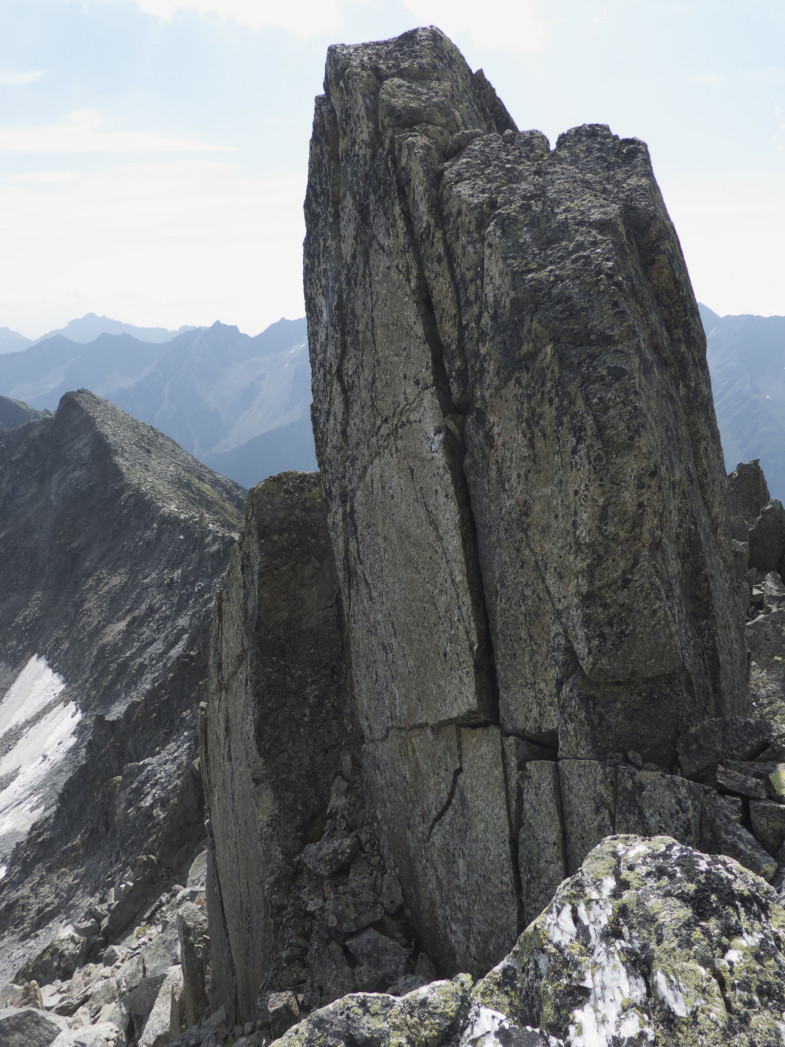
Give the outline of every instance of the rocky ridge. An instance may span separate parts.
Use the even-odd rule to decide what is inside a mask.
[[[4,552],[0,565],[0,746],[1,853],[4,877],[0,883],[1,976],[8,977],[68,923],[98,928],[87,937],[87,954],[118,934],[192,854],[203,838],[202,794],[196,742],[197,710],[206,674],[206,644],[216,584],[222,575],[239,520],[242,490],[198,464],[169,439],[84,390],[64,396],[56,414],[0,435],[0,543]],[[110,885],[116,896],[105,906]]]
[[[47,411],[42,412],[34,409],[22,401],[0,395],[0,432],[4,432],[39,418],[47,416],[51,413]]]
[[[252,490],[213,622],[208,700],[200,718],[200,769],[206,792],[208,847],[184,890],[174,884],[131,920],[132,935],[87,957],[77,942],[87,922],[41,953],[1,993],[0,1032],[64,1046],[73,1042],[190,1047],[345,1044],[618,1047],[619,1043],[781,1044],[785,855],[785,745],[777,651],[785,527],[754,462],[731,477],[731,530],[699,321],[681,256],[642,146],[594,125],[562,135],[553,151],[536,131],[519,134],[488,84],[437,30],[417,30],[394,41],[329,51],[325,98],[317,101],[307,212],[306,277],[321,477],[283,473]],[[154,898],[155,865],[144,857],[122,876],[111,905],[136,888]],[[748,688],[744,630],[759,642]],[[99,898],[88,915],[100,928],[110,916]]]

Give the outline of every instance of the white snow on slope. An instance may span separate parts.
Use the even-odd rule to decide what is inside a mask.
[[[76,728],[82,715],[73,702],[57,705],[43,716],[42,711],[55,700],[65,686],[63,678],[52,671],[43,657],[33,656],[0,702],[0,740],[10,729],[29,724],[12,748],[0,760],[0,781],[12,778],[4,789],[0,790],[0,836],[9,832],[24,833],[44,811],[43,794],[47,782],[52,779],[57,768],[76,740]]]
[[[45,659],[38,656],[33,656],[19,675],[0,702],[0,738],[9,729],[30,719],[49,704],[64,688],[65,682],[61,676],[50,669]]]

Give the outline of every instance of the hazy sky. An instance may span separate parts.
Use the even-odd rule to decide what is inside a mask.
[[[33,337],[90,311],[142,325],[233,323],[252,335],[279,318],[303,315],[301,280],[302,209],[314,94],[321,90],[325,49],[331,43],[386,38],[417,25],[436,24],[452,37],[474,69],[482,66],[521,129],[540,128],[554,144],[559,132],[582,122],[607,122],[616,134],[644,138],[681,241],[698,298],[719,313],[785,314],[785,3],[781,0],[325,0],[0,0],[0,323]]]

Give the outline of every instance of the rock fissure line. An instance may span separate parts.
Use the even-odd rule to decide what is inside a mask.
[[[469,483],[463,467],[465,447],[453,439],[456,446],[450,446],[448,436],[443,447],[457,509],[464,564],[479,642],[474,665],[477,699],[484,708],[490,702],[492,720],[498,723],[499,689],[494,664],[492,640],[480,562],[476,522],[473,515]],[[439,401],[446,433],[451,433],[450,417],[465,415],[454,402],[446,367],[444,348],[430,291],[417,303],[424,336],[430,351],[433,385]],[[395,175],[398,199],[415,265],[426,289],[428,285],[423,258],[418,248],[408,200],[396,163]],[[457,304],[461,300],[451,271],[453,295]],[[462,332],[460,316],[456,320],[458,330]],[[425,508],[430,517],[430,506],[426,499]],[[434,526],[434,533],[439,535],[439,528]],[[444,233],[439,219],[440,232]]]
[[[463,767],[459,766],[454,769],[448,795],[443,805],[431,821],[427,833],[428,840],[432,836],[435,828],[448,812],[453,802],[457,789],[459,779],[463,771]],[[460,733],[458,732],[458,739],[459,757],[460,755]]]
[[[392,724],[379,736],[368,735],[366,741],[374,744],[383,743],[395,734],[401,735],[414,734],[427,730],[434,731],[453,726],[465,730],[484,730],[490,727],[499,727],[496,722],[488,719],[467,717],[454,717],[436,721],[419,721],[408,725]],[[500,730],[500,734],[505,735]]]
[[[517,929],[519,934],[525,926],[524,903],[520,865],[519,846],[519,837],[523,827],[521,823],[522,817],[516,818],[514,813],[518,800],[518,777],[522,768],[516,759],[515,780],[510,782],[509,765],[502,752],[501,764],[504,783],[510,854],[510,863],[512,868],[515,887],[515,896],[517,908]],[[500,731],[500,739],[506,736]]]
[[[383,442],[379,438],[384,435],[385,439],[389,439],[403,430],[405,426],[411,424],[411,420],[405,417],[405,412],[410,411],[424,397],[433,390],[433,386],[422,386],[417,395],[411,400],[397,408],[394,413],[396,417],[383,421],[373,433],[369,435],[368,444],[376,448],[371,454],[361,470],[352,480],[352,486],[350,490],[350,497],[354,497],[359,493],[366,478],[373,465],[381,458],[383,451]]]

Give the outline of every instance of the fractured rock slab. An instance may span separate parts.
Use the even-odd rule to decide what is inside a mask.
[[[616,793],[558,815],[551,773],[552,825],[564,823],[565,841],[554,831],[549,859],[526,827],[522,805],[536,803],[534,771],[519,796],[520,766],[494,754],[480,786],[498,797],[482,832],[477,831],[462,744],[493,729],[559,750],[560,760],[613,763],[622,752],[670,770],[679,733],[698,720],[747,712],[746,669],[741,610],[728,535],[725,478],[705,356],[705,338],[681,253],[641,141],[619,139],[603,126],[578,127],[561,136],[553,150],[540,132],[519,132],[491,88],[437,29],[420,29],[385,42],[329,48],[323,96],[316,101],[306,205],[305,284],[314,391],[314,424],[351,661],[353,697],[364,738],[366,772],[380,813],[382,836],[416,925],[436,947],[442,970],[472,969],[498,946],[478,946],[472,924],[496,928],[499,903],[517,885],[514,855],[523,863],[520,920],[540,904],[535,852],[556,877],[561,847],[568,871],[604,833]],[[500,880],[483,877],[491,855],[499,855]],[[466,884],[486,882],[464,914]],[[559,770],[561,802],[571,803]]]
[[[342,645],[336,600],[337,584],[317,474],[283,473],[249,491],[242,541],[233,551],[212,635],[211,691],[202,744],[211,839],[210,860],[216,872],[212,882],[216,896],[210,910],[214,965],[228,983],[224,998],[244,1022],[254,1017],[257,993],[264,977],[279,966],[285,942],[279,940],[295,860],[324,814],[347,741],[344,713]]]
[[[378,771],[375,799],[388,840],[390,859],[405,887],[406,904],[432,955],[448,969],[463,965],[473,973],[492,963],[492,956],[516,939],[518,923],[518,894],[507,803],[504,750],[498,727],[466,728],[450,725],[391,733],[385,741],[366,745],[367,763]]]

